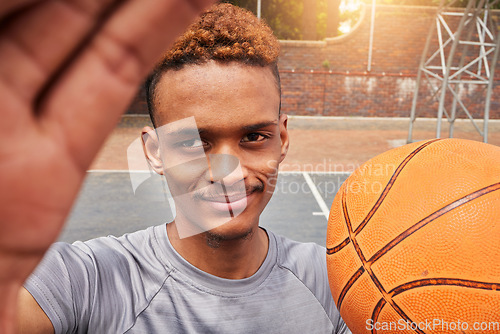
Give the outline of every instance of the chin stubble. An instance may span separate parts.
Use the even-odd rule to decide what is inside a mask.
[[[247,232],[240,236],[232,238],[216,233],[209,231],[205,232],[206,241],[208,246],[215,249],[218,248],[226,241],[239,239],[244,240],[251,240],[253,236],[254,232],[253,229],[249,229]]]

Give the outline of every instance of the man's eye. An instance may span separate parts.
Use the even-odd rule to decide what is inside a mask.
[[[265,140],[265,139],[269,137],[258,133],[251,133],[242,138],[242,142],[256,142]]]
[[[189,140],[186,140],[179,143],[178,144],[180,147],[185,148],[199,148],[203,147],[203,142],[199,139],[193,139]]]

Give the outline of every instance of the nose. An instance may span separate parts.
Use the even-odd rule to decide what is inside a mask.
[[[211,182],[219,182],[223,183],[227,186],[230,186],[244,180],[245,176],[239,160],[236,156],[229,154],[208,154],[209,172],[207,177],[209,177]]]

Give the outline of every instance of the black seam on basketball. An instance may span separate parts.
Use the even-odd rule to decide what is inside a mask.
[[[356,252],[362,263],[362,266],[356,271],[343,288],[339,296],[337,303],[337,308],[340,310],[342,302],[345,296],[351,287],[362,274],[365,270],[364,265],[366,261],[361,251],[359,246],[353,238],[352,240],[352,228],[349,217],[347,208],[346,199],[346,187],[340,196],[342,196],[341,200],[344,219],[347,227],[349,236],[348,237],[352,242]]]
[[[380,314],[386,303],[385,299],[383,298],[381,298],[375,307],[372,313],[371,320],[374,322],[372,323],[376,323],[378,322],[378,318]],[[372,334],[375,334],[375,329],[373,326],[372,330]]]
[[[348,236],[343,242],[338,245],[334,247],[330,248],[327,248],[327,254],[330,255],[335,253],[341,250],[347,245],[350,243],[350,240]]]
[[[437,286],[448,285],[469,288],[486,290],[497,291],[500,293],[500,283],[491,283],[461,279],[449,278],[427,278],[429,279],[424,279],[408,282],[392,289],[389,293],[392,297],[396,296],[406,291],[421,287],[430,286]]]
[[[337,303],[337,307],[340,311],[343,300],[345,296],[352,286],[359,278],[366,271],[384,299],[387,301],[400,316],[408,321],[412,321],[405,313],[392,299],[388,294],[376,276],[371,269],[371,264],[367,262],[361,250],[361,249],[354,236],[347,207],[346,198],[346,187],[342,195],[342,206],[344,218],[348,229],[349,238],[352,242],[356,252],[362,263],[362,265],[349,280],[340,293]],[[426,334],[418,329],[416,333],[422,334]]]
[[[467,203],[482,196],[494,191],[500,190],[500,182],[483,188],[467,195],[457,200],[434,212],[418,222],[403,232],[394,239],[388,243],[382,248],[373,255],[368,261],[371,265],[372,264],[394,247],[400,242],[408,237],[423,227],[432,222],[436,219],[458,207]]]
[[[449,285],[463,287],[468,288],[488,290],[495,291],[499,291],[500,283],[489,283],[477,281],[459,279],[447,278],[431,278],[429,279],[424,279],[405,283],[393,289],[389,292],[390,304],[398,314],[408,321],[412,321],[392,298],[397,295],[409,290],[420,287],[429,286],[442,285],[440,286]],[[415,331],[420,334],[425,334],[425,332],[421,330],[417,327],[416,329],[412,328]]]
[[[351,240],[355,250],[364,268],[371,278],[373,282],[381,293],[381,294],[385,296],[387,294],[384,288],[376,276],[371,269],[371,265],[366,259],[354,235],[348,212],[346,200],[346,190],[342,195],[342,200],[343,212],[344,216],[347,226],[350,240]]]
[[[391,299],[390,305],[392,306],[397,313],[407,321],[411,323],[413,322],[413,320],[409,318],[403,310]],[[417,325],[417,328],[412,328],[410,329],[420,334],[425,334],[424,330],[423,332]]]
[[[363,265],[366,264],[366,260],[361,250],[361,249],[356,240],[352,229],[352,225],[350,219],[347,207],[346,198],[347,186],[342,194],[342,207],[344,218],[348,231],[348,237],[351,241],[352,242],[356,252],[358,256],[363,264]]]
[[[351,277],[346,284],[342,290],[339,296],[337,303],[337,308],[340,310],[343,300],[348,291],[351,287],[364,272],[365,270],[363,266],[361,266]]]
[[[381,298],[375,307],[373,311],[371,319],[372,319],[373,323],[377,323],[378,322],[378,318],[382,310],[386,304],[387,303],[385,299]],[[408,321],[413,322],[400,307],[393,300],[388,304],[390,304],[397,313]],[[421,331],[417,326],[417,333],[425,334],[425,332]],[[375,328],[372,328],[372,334],[375,334]]]
[[[382,285],[376,276],[371,269],[370,264],[367,262],[355,237],[353,234],[352,226],[350,220],[347,207],[346,198],[347,187],[342,194],[342,207],[343,211],[344,219],[346,223],[350,239],[359,258],[362,264],[362,266],[358,271],[363,267],[363,271],[366,271],[377,288],[384,298],[387,296],[387,293]],[[345,295],[348,291],[354,282],[361,276],[362,272],[360,273],[356,272],[350,279],[346,285],[343,289],[339,298],[338,308],[340,309],[340,305]]]
[[[376,202],[361,223],[354,232],[355,235],[359,234],[363,228],[364,228],[383,202],[396,180],[399,175],[403,169],[414,156],[426,147],[431,144],[442,139],[435,139],[427,142],[418,147],[403,160],[393,174],[389,180],[386,186],[379,197]]]

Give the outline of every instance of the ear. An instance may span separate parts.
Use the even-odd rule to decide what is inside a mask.
[[[151,167],[157,174],[162,175],[164,174],[163,168],[163,164],[160,155],[160,150],[158,137],[155,130],[148,126],[147,126],[142,129],[141,139],[142,137],[142,142],[144,153],[148,162]]]
[[[279,119],[281,147],[281,154],[279,162],[280,164],[284,159],[288,151],[289,145],[289,137],[287,127],[287,115],[285,114],[281,114]]]

